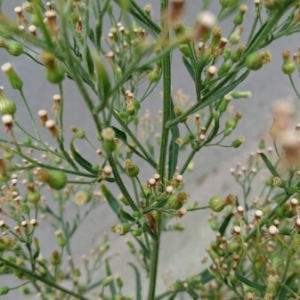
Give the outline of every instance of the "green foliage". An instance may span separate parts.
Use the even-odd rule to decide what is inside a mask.
[[[0,182],[0,228],[3,234],[0,238],[0,274],[16,276],[9,287],[0,287],[0,295],[5,295],[20,286],[25,295],[41,294],[42,299],[91,299],[95,297],[114,300],[145,299],[144,280],[148,287],[148,300],[174,299],[183,293],[194,299],[296,299],[299,295],[298,270],[300,266],[299,239],[300,159],[298,133],[288,131],[295,110],[286,103],[276,106],[273,113],[273,123],[270,130],[275,151],[265,150],[265,141],[260,141],[258,154],[251,153],[244,166],[238,165],[231,170],[232,177],[241,188],[240,195],[200,196],[206,201],[203,207],[189,201],[195,196],[186,184],[186,172],[194,170],[194,161],[204,148],[216,146],[234,149],[243,146],[245,138],[234,134],[241,123],[242,113],[231,115],[229,103],[252,96],[250,92],[235,90],[249,75],[271,61],[271,53],[263,49],[279,38],[300,32],[299,1],[264,0],[249,9],[253,14],[246,14],[248,9],[240,0],[219,0],[217,17],[207,11],[210,1],[202,1],[203,7],[190,28],[183,24],[183,13],[188,1],[160,1],[161,25],[152,16],[151,4],[143,8],[134,0],[72,1],[55,1],[31,0],[16,8],[17,20],[0,15],[0,47],[12,56],[29,57],[44,68],[46,80],[60,92],[54,98],[53,114],[40,110],[38,124],[25,95],[29,88],[9,62],[2,66],[11,88],[17,90],[20,99],[9,100],[0,90],[0,113],[3,117],[3,130],[0,141]],[[208,222],[216,237],[207,247],[208,257],[203,260],[205,264],[199,273],[171,283],[163,294],[157,295],[158,266],[160,246],[166,231],[185,231],[180,219],[204,209],[213,211]],[[128,276],[130,287],[135,286],[135,298],[125,297],[122,277],[113,274],[108,236],[104,236],[100,246],[92,250],[89,256],[83,256],[81,264],[72,256],[73,238],[81,224],[102,203],[106,203],[121,223],[116,225],[111,217],[111,234],[126,235],[126,243],[136,263],[129,263],[135,276]],[[93,127],[96,136],[72,126],[72,139],[67,143],[65,119],[72,101],[64,89],[66,79],[76,84],[82,101],[89,111],[88,126]],[[182,90],[172,91],[172,67],[180,62],[190,76],[196,95],[194,104]],[[300,68],[300,51],[296,52],[291,60],[290,50],[283,50],[282,72],[288,76],[295,94],[300,98],[293,76]],[[51,254],[46,257],[41,255],[45,246],[41,244],[37,232],[39,219],[46,220],[53,231],[53,245],[49,243]],[[145,108],[162,83],[162,102],[154,106],[160,111],[155,115]],[[232,18],[230,35],[222,36],[222,27],[216,27],[216,22],[228,17]],[[94,158],[77,149],[89,146],[99,156]],[[21,113],[29,116],[32,127],[19,123]],[[254,18],[249,33],[242,26],[245,18]],[[102,228],[102,221],[94,225],[98,235],[110,228]],[[50,147],[42,134],[43,129],[53,140]],[[179,51],[183,61],[174,61],[173,51]],[[28,190],[16,186],[21,178]],[[103,32],[107,24],[111,25],[109,33]],[[22,100],[26,110],[17,109]],[[151,178],[143,178],[150,169],[152,173]],[[64,212],[67,207],[71,212],[67,218]],[[251,201],[253,189],[258,196]],[[115,197],[116,189],[122,194]],[[87,242],[82,236],[82,246]],[[43,196],[47,188],[47,199]],[[202,242],[198,247],[206,247]]]

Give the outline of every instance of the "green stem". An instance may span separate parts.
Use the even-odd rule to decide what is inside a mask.
[[[138,209],[132,198],[128,192],[126,187],[123,182],[117,169],[117,166],[114,159],[112,155],[110,155],[112,154],[108,155],[108,160],[113,170],[113,175],[114,173],[115,180],[120,190],[128,202],[130,206],[134,211],[138,211]]]
[[[295,85],[291,75],[289,75],[289,79],[294,90],[298,98],[300,99],[300,94],[297,89]]]
[[[193,149],[192,151],[185,162],[180,171],[180,174],[184,174],[184,173],[186,170],[188,166],[192,160],[197,151],[198,150]]]
[[[169,128],[166,127],[167,122],[169,121],[172,104],[171,91],[171,55],[169,51],[162,57],[162,61],[163,93],[163,109],[162,132],[162,141],[160,149],[160,155],[158,168],[158,172],[162,181],[165,176],[165,171],[167,151],[168,144]],[[158,267],[159,255],[160,242],[161,228],[161,221],[157,221],[157,233],[156,238],[153,239],[153,244],[151,260],[150,269],[150,276],[148,296],[148,300],[153,300],[155,297],[156,283]],[[162,17],[162,25],[162,40],[168,43],[169,41],[169,31],[168,24],[166,19]],[[161,16],[164,14],[168,7],[168,0],[161,0],[160,12]]]
[[[6,265],[16,270],[20,271],[24,274],[29,278],[32,278],[36,280],[40,281],[53,288],[59,290],[80,300],[89,300],[89,299],[76,293],[65,288],[61,286],[60,286],[53,282],[49,280],[45,277],[38,275],[22,267],[16,265],[0,257],[0,262],[4,263],[4,265]]]

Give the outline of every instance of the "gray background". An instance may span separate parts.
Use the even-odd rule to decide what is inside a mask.
[[[288,79],[281,71],[282,60],[281,52],[286,49],[290,49],[293,54],[299,45],[299,34],[290,37],[284,38],[268,47],[272,54],[272,62],[258,72],[252,72],[248,78],[239,86],[237,90],[249,90],[254,94],[251,99],[238,100],[234,101],[235,111],[243,112],[244,116],[240,121],[238,127],[228,140],[243,134],[246,138],[246,142],[241,148],[234,150],[209,147],[196,156],[195,163],[195,171],[186,180],[186,188],[191,194],[190,203],[196,201],[205,206],[212,195],[240,192],[229,174],[229,168],[235,165],[237,161],[245,161],[249,153],[257,149],[259,138],[266,135],[270,119],[270,109],[272,101],[281,98],[287,98],[292,101],[296,100]],[[200,262],[205,252],[205,248],[213,236],[207,224],[208,211],[189,213],[182,221],[188,228],[183,234],[177,233],[163,233],[160,257],[159,274],[171,272],[173,279],[184,278],[200,271],[203,267]],[[0,48],[0,65],[10,61],[24,82],[24,92],[35,115],[39,109],[46,109],[50,111],[52,104],[52,95],[58,92],[56,87],[46,82],[43,68],[37,65],[25,56],[11,57],[4,50]],[[92,212],[88,220],[82,226],[72,241],[74,257],[77,265],[81,264],[81,254],[88,254],[90,249],[101,242],[103,232],[109,232],[110,226],[118,221],[105,204],[98,209]],[[78,91],[73,83],[67,80],[64,82],[66,110],[65,118],[66,130],[72,125],[85,130],[90,139],[94,140],[95,132],[91,125],[90,117]],[[111,261],[113,272],[119,273],[127,286],[126,291],[132,295],[134,288],[133,270],[128,267],[127,261],[135,261],[129,255],[127,247],[124,243],[124,238],[110,234],[111,247],[110,254],[120,250],[120,255]],[[191,96],[193,102],[194,86],[182,64],[180,56],[176,51],[173,58],[172,89],[174,94],[179,88]],[[20,96],[10,88],[6,78],[0,72],[0,85],[6,87],[5,94],[18,104],[17,119],[26,129],[30,130],[30,121]],[[36,230],[41,239],[42,252],[47,256],[56,247],[53,230],[45,225],[40,220],[41,226]],[[186,18],[187,23],[191,23],[199,9],[201,1],[189,0],[187,4]],[[146,107],[155,112],[162,87],[158,87],[146,102],[142,112]],[[3,9],[5,13],[13,16],[13,7],[23,4],[21,0],[3,0]],[[244,26],[246,31],[245,37],[250,27],[253,14],[253,1],[243,1],[249,8]],[[143,6],[147,3],[153,4],[153,16],[158,23],[159,17],[159,1],[137,1]],[[231,21],[222,22],[223,35],[226,36],[231,30]],[[94,161],[98,158],[90,148],[82,149],[90,160]],[[0,286],[7,284],[12,285],[10,277],[0,276]],[[11,293],[2,299],[25,299],[17,293]],[[166,287],[159,276],[158,283],[158,291],[163,291]],[[145,171],[141,179],[145,181],[152,173]],[[66,213],[72,214],[75,205],[69,205]],[[218,8],[218,0],[210,9],[216,13]],[[4,132],[0,130],[0,137],[4,136]],[[148,286],[144,285],[144,294]],[[296,81],[299,87],[300,83]]]

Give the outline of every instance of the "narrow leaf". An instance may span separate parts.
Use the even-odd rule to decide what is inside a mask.
[[[120,205],[116,198],[114,197],[105,185],[101,185],[101,190],[104,195],[106,198],[111,208],[115,213],[118,217],[121,222],[123,222],[126,220],[122,217],[121,217],[119,213]]]
[[[176,170],[178,159],[179,146],[176,142],[176,141],[179,137],[179,128],[177,124],[176,126],[172,127],[171,130],[172,137],[169,146],[169,155],[168,168],[168,179],[170,179],[171,180]],[[171,119],[175,119],[177,117],[176,116],[173,110],[174,108],[173,102],[172,101],[171,108]]]
[[[260,154],[260,155],[267,167],[271,173],[274,177],[280,177],[280,176],[277,172],[273,165],[272,164],[266,156],[265,154],[261,153]]]
[[[142,300],[142,294],[141,277],[138,269],[133,263],[129,263],[129,264],[133,269],[135,273],[136,279],[136,298],[134,299],[138,300]]]
[[[182,56],[182,59],[185,66],[187,70],[194,82],[195,82],[195,72],[192,66],[189,62],[185,56]]]
[[[257,283],[253,282],[242,276],[236,273],[235,275],[237,279],[241,281],[247,285],[261,291],[265,291],[266,287]]]
[[[135,220],[130,214],[123,210],[122,206],[120,206],[119,209],[119,215],[123,218],[130,221],[134,222]]]
[[[214,127],[210,134],[205,143],[208,144],[217,134],[219,130],[219,117],[218,113],[214,110],[213,112],[214,122]]]
[[[287,289],[283,287],[285,286],[290,287],[288,288],[292,289],[291,284],[293,283],[294,279],[298,277],[299,274],[298,273],[294,273],[288,277],[284,285],[280,290],[279,294],[278,295],[278,299],[288,299],[286,298],[287,296]]]
[[[223,236],[225,232],[230,221],[234,214],[233,213],[229,213],[231,214],[228,214],[221,225],[219,229],[219,231],[221,235],[222,236]]]
[[[78,164],[88,171],[94,174],[98,174],[98,172],[94,170],[91,163],[89,162],[79,154],[76,150],[74,146],[73,141],[71,141],[70,146],[70,150],[71,152],[73,157]]]
[[[114,279],[112,279],[109,284],[110,289],[112,298],[114,298],[117,292],[116,293],[116,289]],[[108,259],[105,259],[105,264],[106,274],[107,276],[111,276],[112,274]]]

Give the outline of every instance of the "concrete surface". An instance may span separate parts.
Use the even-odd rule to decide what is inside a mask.
[[[202,205],[206,205],[211,196],[218,194],[239,193],[239,189],[229,175],[229,169],[238,161],[245,161],[249,153],[256,150],[259,138],[265,134],[270,120],[270,107],[273,100],[286,97],[296,100],[288,79],[281,71],[281,52],[287,48],[293,53],[299,45],[299,34],[281,40],[268,47],[274,59],[259,72],[252,72],[248,78],[239,86],[237,90],[250,90],[253,94],[252,99],[238,100],[234,102],[237,111],[241,111],[244,115],[232,137],[242,135],[246,136],[246,142],[242,147],[236,150],[209,147],[195,157],[195,172],[188,176],[186,188],[191,194],[191,202],[197,201]],[[208,211],[199,211],[187,215],[181,222],[187,225],[185,233],[163,233],[159,269],[160,274],[171,270],[173,279],[180,278],[196,273],[203,269],[200,261],[205,253],[205,248],[209,241],[213,238],[212,233],[207,224]],[[50,109],[52,105],[52,95],[58,92],[57,87],[45,82],[43,68],[31,62],[29,58],[22,56],[17,58],[8,56],[4,50],[0,48],[0,65],[10,61],[24,81],[24,92],[35,114],[40,108]],[[117,222],[115,217],[106,205],[92,212],[88,220],[82,225],[72,243],[74,257],[77,265],[81,264],[81,254],[88,254],[91,248],[101,242],[103,232],[109,232],[111,226]],[[68,80],[64,82],[66,102],[65,124],[67,129],[72,125],[85,130],[92,140],[95,135],[88,112],[74,84]],[[124,238],[110,234],[111,247],[110,254],[120,250],[120,255],[112,261],[113,272],[120,273],[129,294],[133,293],[134,273],[128,266],[126,261],[135,261],[129,256],[127,247],[124,243]],[[194,87],[181,62],[180,56],[176,53],[173,60],[172,84],[174,93],[180,88],[193,98],[194,94]],[[25,111],[19,94],[10,89],[6,79],[0,72],[0,84],[6,87],[6,95],[18,104],[18,112],[16,116],[20,124],[29,129],[30,121]],[[42,224],[37,231],[41,239],[42,252],[46,255],[56,248],[53,231]],[[187,1],[188,5],[186,16],[187,20],[193,20],[200,7],[200,1]],[[11,0],[4,0],[3,5],[3,11],[12,15],[14,6],[20,5],[23,1]],[[155,111],[161,88],[159,87],[154,92],[145,105]],[[249,17],[253,12],[253,0],[244,1],[249,7],[248,16],[245,23],[245,31],[249,30],[251,22]],[[154,16],[157,22],[159,9],[157,0],[145,1],[138,1],[142,6],[147,3],[151,3],[154,8]],[[13,285],[10,277],[0,276],[0,286],[7,284]],[[2,299],[25,299],[21,294],[11,293]],[[84,152],[92,160],[96,154],[88,147]],[[158,280],[158,290],[163,291],[165,286],[160,276]],[[231,29],[231,23],[226,21],[223,31],[228,33]],[[144,181],[152,174],[147,172],[141,177]],[[68,213],[72,215],[74,206],[70,205]],[[218,6],[218,1],[214,1],[213,12]],[[206,180],[200,185],[199,183],[206,175]],[[148,290],[144,282],[144,293]],[[5,134],[0,130],[0,136]],[[145,165],[139,165],[142,170]]]

